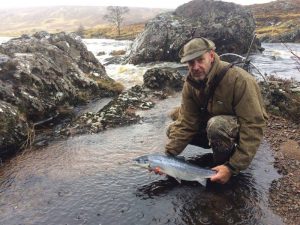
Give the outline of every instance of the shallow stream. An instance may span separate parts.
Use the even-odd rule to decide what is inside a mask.
[[[139,112],[144,119],[138,124],[110,130],[97,134],[72,137],[65,140],[50,142],[48,146],[17,156],[1,165],[0,170],[0,224],[6,225],[27,224],[51,225],[66,224],[74,225],[81,224],[99,225],[114,224],[191,224],[200,225],[211,224],[215,225],[240,224],[254,225],[261,224],[269,224],[276,225],[283,224],[280,218],[272,213],[268,205],[268,192],[271,182],[279,177],[273,166],[273,158],[267,142],[263,142],[250,168],[238,176],[233,178],[228,185],[220,185],[209,183],[206,188],[195,182],[184,182],[180,184],[172,178],[150,174],[145,170],[133,166],[131,160],[141,155],[162,152],[166,139],[165,130],[170,121],[168,114],[172,108],[180,104],[180,93],[167,99],[157,103],[154,109]],[[140,77],[125,79],[140,68],[125,64],[123,73],[115,73],[112,77],[128,80],[127,87],[140,82]],[[184,153],[186,157],[192,160],[208,151],[194,146],[188,146]],[[97,110],[103,106],[103,100],[89,105],[90,108],[82,108],[78,111]],[[122,65],[112,65],[106,69],[109,75],[118,70]]]
[[[142,123],[132,126],[109,130],[95,135],[84,135],[52,143],[47,147],[18,156],[3,165],[0,169],[0,209],[1,215],[0,224],[10,225],[21,224],[144,224],[251,224],[282,224],[281,220],[271,212],[268,206],[268,189],[272,180],[279,177],[272,165],[273,158],[270,154],[268,143],[264,142],[260,148],[256,157],[250,168],[242,174],[233,178],[229,184],[224,186],[209,183],[206,188],[197,183],[191,182],[184,182],[180,184],[174,179],[156,175],[150,175],[147,171],[132,165],[131,159],[147,153],[162,152],[166,140],[165,135],[165,128],[170,121],[166,113],[177,104],[180,98],[176,96],[158,103],[153,110],[140,112],[145,117]],[[188,146],[184,155],[191,159],[206,152],[204,149]]]

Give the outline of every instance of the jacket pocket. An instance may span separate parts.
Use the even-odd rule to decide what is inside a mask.
[[[214,96],[214,97],[211,102],[210,100],[210,105],[211,113],[214,115],[225,115],[230,113],[228,109],[227,110],[226,102],[221,98],[217,96]]]

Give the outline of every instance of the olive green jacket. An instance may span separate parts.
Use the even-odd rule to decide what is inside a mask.
[[[259,146],[263,136],[263,130],[266,124],[267,116],[263,103],[259,87],[254,77],[244,70],[236,66],[228,70],[224,77],[217,87],[213,96],[208,103],[208,108],[209,116],[226,115],[232,115],[237,117],[240,127],[239,132],[239,136],[234,154],[230,158],[229,163],[238,171],[246,169],[251,162]],[[208,119],[201,115],[200,108],[203,106],[204,96],[209,89],[208,84],[213,77],[221,71],[228,63],[220,60],[217,54],[215,54],[215,60],[209,73],[205,89],[201,90],[194,88],[189,82],[185,82],[182,93],[182,101],[178,118],[175,122],[170,131],[169,137],[170,139],[165,148],[166,153],[177,155],[181,153],[194,136],[201,128],[201,124],[206,123]]]

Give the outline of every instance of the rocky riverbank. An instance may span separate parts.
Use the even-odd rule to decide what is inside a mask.
[[[270,190],[269,204],[274,211],[283,218],[285,224],[292,225],[298,225],[300,220],[300,144],[300,126],[287,119],[270,114],[270,116],[265,133],[265,137],[271,145],[275,158],[275,163],[274,165],[278,170],[282,177],[272,183]]]
[[[25,34],[19,38],[12,39],[7,42],[0,45],[0,153],[0,157],[6,154],[12,153],[19,149],[24,147],[24,143],[31,143],[31,140],[34,135],[35,126],[40,124],[45,121],[62,116],[66,113],[66,109],[71,108],[90,99],[97,97],[101,98],[116,95],[121,92],[123,87],[108,76],[104,67],[86,47],[78,36],[64,33],[50,34],[46,32],[39,32],[31,36]]]
[[[109,128],[113,128],[127,125],[139,122],[142,118],[136,112],[140,110],[146,110],[155,106],[155,102],[165,98],[173,92],[180,91],[183,85],[183,77],[177,70],[168,68],[154,68],[146,71],[143,77],[143,85],[137,85],[122,93],[116,97],[99,111],[95,113],[91,112],[88,112],[82,115],[60,130],[59,133],[64,136],[74,135],[84,133],[97,133]]]
[[[270,145],[275,158],[274,166],[282,176],[279,180],[274,180],[270,188],[269,203],[272,209],[283,218],[285,224],[292,225],[298,225],[300,220],[300,165],[300,97],[300,86],[299,82],[272,77],[268,77],[268,83],[261,83],[262,92],[269,116],[269,118],[265,132],[265,137]]]

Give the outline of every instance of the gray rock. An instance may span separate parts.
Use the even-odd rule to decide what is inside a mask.
[[[38,32],[32,36],[24,35],[22,37],[13,39],[0,45],[0,100],[6,104],[11,106],[17,114],[22,114],[27,123],[34,124],[46,118],[52,117],[60,113],[58,109],[64,106],[71,106],[90,99],[94,97],[114,96],[117,92],[108,86],[116,83],[107,76],[104,66],[96,59],[92,53],[88,51],[86,47],[78,36],[64,33],[50,34],[46,32]],[[13,118],[16,122],[18,120],[7,111],[4,115],[3,121]],[[3,131],[5,133],[13,131],[14,126],[18,126],[17,122],[12,124],[12,128],[5,127]],[[10,137],[14,137],[17,144],[21,135],[13,132]],[[0,150],[5,147],[4,143],[0,143]]]
[[[97,53],[97,56],[101,56],[106,54],[105,51],[101,51]]]
[[[137,85],[122,93],[116,97],[99,111],[95,113],[89,112],[81,116],[61,130],[61,133],[65,135],[73,135],[85,133],[95,133],[100,132],[108,128],[113,128],[136,123],[142,119],[136,112],[139,110],[147,110],[152,108],[155,106],[154,99],[158,100],[166,98],[171,91],[181,91],[183,84],[183,77],[177,70],[170,68],[154,68],[146,71],[144,75],[144,84],[141,86]]]
[[[278,80],[266,82],[261,82],[260,85],[265,104],[268,111],[276,115],[286,117],[291,120],[297,124],[300,124],[300,103],[299,92],[296,91],[299,90],[299,84],[295,83],[291,80],[292,81],[284,81],[277,78]]]
[[[133,43],[131,50],[127,55],[126,62],[137,64],[158,61],[179,61],[178,53],[181,47],[189,40],[193,37],[206,37],[212,40],[216,43],[218,53],[233,52],[240,54],[246,53],[251,42],[255,27],[255,23],[252,14],[245,8],[237,4],[218,1],[200,0],[194,0],[179,7],[173,12],[164,13],[157,16],[146,24],[145,31],[138,36]],[[256,39],[253,49],[257,49],[261,44]]]
[[[6,155],[11,153],[11,151],[16,151],[18,147],[20,147],[27,136],[29,130],[28,129],[28,125],[25,120],[25,118],[23,118],[21,113],[19,113],[18,108],[10,104],[0,100],[0,156]]]
[[[155,90],[171,89],[172,90],[179,91],[182,89],[184,81],[183,82],[183,77],[177,70],[168,68],[153,68],[148,70],[147,70],[143,76],[144,82],[144,87]]]

